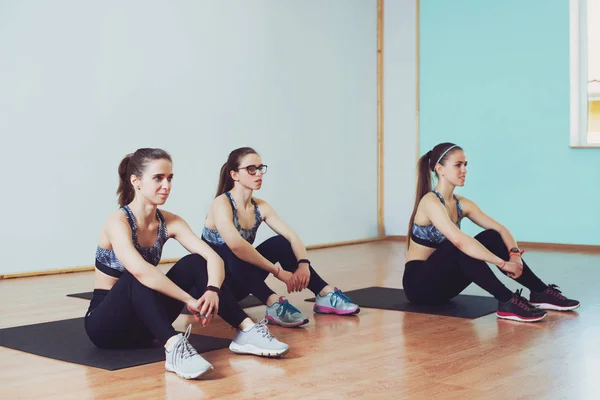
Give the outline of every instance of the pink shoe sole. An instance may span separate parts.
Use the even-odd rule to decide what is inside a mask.
[[[360,311],[360,307],[355,310],[339,310],[335,308],[331,307],[321,306],[315,304],[315,305],[313,309],[314,312],[320,314],[326,314],[347,315],[354,315],[359,313]]]

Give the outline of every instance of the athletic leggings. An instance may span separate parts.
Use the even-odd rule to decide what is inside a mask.
[[[268,297],[275,293],[266,285],[265,280],[270,273],[264,270],[238,258],[226,244],[216,245],[209,243],[214,250],[223,258],[225,264],[226,276],[226,281],[232,292],[236,300],[240,300],[252,294],[256,297],[264,304],[266,305]],[[283,269],[292,273],[296,271],[298,267],[297,260],[293,252],[291,245],[281,234],[268,239],[255,248],[261,255],[273,263],[279,263]],[[317,294],[328,285],[316,272],[312,267],[309,267],[310,273],[310,279],[308,285],[308,289]]]
[[[488,292],[501,302],[506,302],[512,297],[512,293],[497,277],[485,262],[466,255],[448,240],[445,240],[426,261],[416,260],[406,263],[403,279],[403,285],[405,294],[410,301],[416,303],[431,304],[442,303],[456,296],[464,290],[469,284],[474,283]],[[475,236],[480,243],[497,256],[507,261],[509,260],[509,252],[499,233],[494,230],[486,230]],[[523,260],[523,273],[516,281],[531,290],[539,293],[544,291],[547,287],[531,270]]]
[[[143,285],[130,272],[125,271],[115,284],[109,291],[96,289],[85,319],[86,332],[93,343],[99,348],[121,348],[148,347],[155,338],[164,345],[169,338],[177,334],[172,324],[181,312],[183,303]],[[208,281],[206,260],[197,254],[191,254],[182,258],[165,274],[171,281],[188,293],[193,289],[203,295]],[[229,288],[223,284],[219,298],[219,315],[233,327],[237,327],[247,316],[235,300]]]

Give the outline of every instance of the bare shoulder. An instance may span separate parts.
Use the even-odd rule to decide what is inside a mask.
[[[473,201],[467,198],[460,196],[462,197],[458,197],[463,213],[464,216],[470,218],[475,217],[481,214],[482,212],[478,205]]]
[[[255,197],[253,197],[254,201],[256,202],[258,206],[270,207],[270,206],[265,200]]]
[[[273,215],[274,211],[274,210],[270,204],[264,200],[259,198],[253,197],[253,198],[257,205],[263,218],[263,220],[267,219],[270,215]]]
[[[421,199],[419,203],[419,206],[429,207],[436,204],[441,204],[438,197],[433,193],[431,192],[426,193]]]
[[[179,216],[171,212],[161,209],[159,209],[160,213],[162,214],[164,219],[167,224],[181,219]]]
[[[217,196],[213,201],[210,208],[211,211],[216,211],[221,210],[225,207],[229,207],[230,210],[231,208],[229,200],[225,194],[220,194],[222,195]]]
[[[128,224],[127,216],[126,215],[123,211],[119,209],[110,213],[107,218],[105,223],[105,227],[116,225],[123,223],[127,223]]]
[[[217,224],[221,221],[221,223],[227,224],[229,220],[233,225],[233,210],[228,198],[225,194],[223,194],[216,197],[213,201],[210,207],[206,217],[205,222],[206,226],[212,229],[216,229]]]
[[[164,219],[167,231],[170,237],[176,237],[178,233],[186,223],[181,217],[173,213],[160,209],[160,211]]]
[[[123,233],[127,232],[130,236],[131,228],[126,215],[122,210],[118,210],[110,213],[107,217],[101,230],[100,236],[99,243],[103,248],[109,248],[110,241],[109,237],[113,234],[120,232]]]
[[[415,216],[415,222],[420,225],[427,224],[431,223],[431,215],[437,212],[444,207],[437,196],[433,192],[429,192],[421,198],[417,207],[417,212]]]
[[[467,198],[462,196],[456,195],[456,197],[460,203],[463,208],[463,209],[472,207],[476,207],[476,204],[471,200]]]

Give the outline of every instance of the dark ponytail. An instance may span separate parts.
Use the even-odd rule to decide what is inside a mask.
[[[119,180],[119,185],[117,191],[119,207],[129,204],[133,200],[135,193],[133,187],[130,182],[128,173],[130,161],[134,153],[130,153],[124,157],[120,164],[118,168]]]
[[[443,165],[451,154],[456,150],[462,150],[460,147],[451,143],[440,143],[421,157],[418,162],[417,169],[417,182],[414,207],[411,216],[408,227],[407,241],[406,248],[410,248],[410,242],[412,235],[412,228],[420,200],[432,189],[432,177],[431,172],[435,173],[435,166],[439,163]]]
[[[228,167],[228,162],[223,164],[220,170],[220,175],[217,191],[215,197],[217,197],[222,194],[226,192],[231,190],[234,186],[234,182],[229,172],[230,170]]]
[[[116,193],[118,196],[118,201],[120,208],[132,202],[135,196],[135,191],[130,180],[131,174],[141,178],[146,168],[151,161],[156,160],[165,159],[172,162],[171,156],[165,150],[154,148],[143,148],[137,150],[133,153],[126,155],[120,163],[118,168],[119,180],[119,185]]]
[[[241,159],[247,155],[252,154],[258,154],[255,150],[249,147],[243,147],[234,150],[230,153],[227,160],[221,168],[219,181],[215,198],[226,192],[230,191],[234,186],[234,182],[231,176],[230,172],[239,170]]]

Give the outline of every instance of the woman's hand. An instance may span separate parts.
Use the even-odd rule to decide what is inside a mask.
[[[201,321],[199,313],[200,313],[200,311],[198,307],[198,300],[195,299],[191,297],[185,303],[186,307],[191,314],[195,319],[198,323],[199,322]]]
[[[293,274],[291,272],[281,269],[277,277],[279,280],[286,284],[287,289],[288,293],[292,293],[292,292],[296,291],[296,286],[293,278]]]
[[[217,293],[208,289],[200,299],[196,300],[192,298],[186,302],[187,309],[191,312],[197,322],[199,322],[206,327],[218,312],[219,306],[219,297]]]
[[[523,262],[521,256],[517,254],[512,254],[509,259],[509,262],[512,262],[518,264],[522,266],[523,264]]]
[[[294,273],[292,278],[294,281],[295,287],[298,292],[306,288],[308,285],[310,278],[310,272],[308,264],[302,263],[297,269]]]
[[[214,317],[218,312],[219,306],[219,295],[215,292],[211,290],[206,290],[202,297],[198,301],[198,308],[200,311],[201,322],[203,326],[207,326]]]
[[[506,262],[504,262],[503,265],[499,266],[500,269],[505,272],[510,277],[514,279],[518,279],[521,275],[523,270],[523,266],[517,263],[510,261]]]

